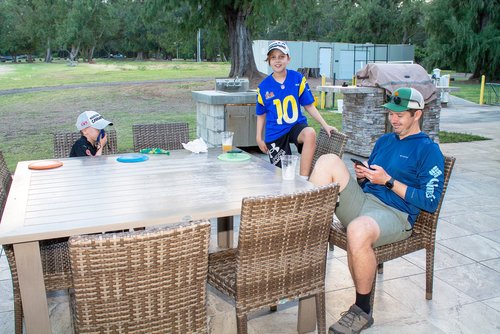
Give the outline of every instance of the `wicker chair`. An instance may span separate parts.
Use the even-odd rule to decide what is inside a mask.
[[[69,243],[74,286],[74,291],[71,295],[71,303],[75,333],[207,333],[206,296],[206,282],[208,266],[208,249],[210,233],[210,225],[208,221],[198,221],[165,228],[131,232],[90,235],[71,237]]]
[[[455,157],[445,157],[444,184],[442,195],[436,211],[432,213],[421,211],[414,225],[413,231],[410,237],[401,241],[374,248],[378,264],[378,272],[380,275],[383,271],[383,263],[390,260],[395,259],[421,249],[426,249],[426,299],[432,299],[433,287],[434,257],[436,230],[440,211],[447,188],[449,180],[455,161]],[[329,243],[331,251],[335,245],[346,251],[347,241],[346,230],[339,221],[334,220],[331,227]],[[373,308],[376,275],[373,284],[371,298],[371,304]]]
[[[338,195],[338,185],[331,184],[307,191],[286,195],[248,198],[243,199],[238,244],[235,248],[214,253],[209,255],[209,271],[208,276],[209,284],[235,300],[238,333],[247,333],[247,314],[252,311],[278,304],[280,300],[288,300],[315,296],[316,304],[318,333],[326,333],[325,314],[325,275],[328,235]]]
[[[40,242],[40,250],[46,291],[59,290],[71,287],[71,276],[67,238],[56,239]],[[2,245],[11,271],[13,289],[15,332],[17,334],[22,334],[22,322],[23,314],[17,270],[14,252],[12,245]],[[0,174],[2,186],[0,188],[0,216],[1,218],[12,180],[11,175],[0,151]]]
[[[45,287],[46,291],[69,289],[72,285],[67,238],[56,239],[40,242],[40,249]],[[15,326],[15,333],[20,334],[23,332],[22,327],[23,312],[18,277],[14,251],[12,245],[3,245],[4,250],[10,267],[13,287],[14,310]]]
[[[65,133],[53,133],[54,154],[54,158],[65,158],[69,157],[71,149],[76,140],[78,140],[82,135],[78,132],[69,132]],[[117,153],[117,137],[116,130],[106,130],[107,139],[107,143],[103,149],[103,155],[113,154]]]
[[[189,142],[189,128],[188,123],[161,123],[157,124],[133,124],[133,133],[134,151],[138,152],[142,149],[147,148],[160,148],[166,150],[174,150],[181,149],[184,147],[180,144]]]
[[[0,150],[0,218],[2,217],[3,211],[7,197],[12,181],[12,176],[8,168],[2,153]]]
[[[314,168],[315,164],[321,155],[332,153],[338,155],[341,159],[344,152],[345,146],[348,138],[347,135],[337,131],[332,131],[330,138],[327,134],[325,130],[321,127],[316,143],[316,149],[314,154],[312,163],[311,168],[311,173]]]

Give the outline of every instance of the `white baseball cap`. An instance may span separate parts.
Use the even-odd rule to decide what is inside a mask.
[[[275,49],[281,51],[283,54],[288,55],[290,54],[289,48],[285,42],[283,41],[275,41],[271,43],[270,43],[268,47],[268,51],[267,54],[269,55],[270,52]]]
[[[104,119],[100,114],[95,111],[85,111],[79,115],[76,122],[76,126],[78,130],[82,130],[86,128],[91,127],[101,130],[105,128],[105,127],[109,125],[113,125],[114,124]]]

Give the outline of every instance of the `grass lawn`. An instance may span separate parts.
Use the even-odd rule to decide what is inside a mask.
[[[0,68],[0,90],[20,88],[54,86],[73,84],[108,82],[122,82],[155,80],[218,77],[227,77],[231,65],[227,63],[204,63],[173,61],[144,62],[126,61],[117,61],[97,59],[95,64],[81,63],[73,67],[68,66],[66,61],[56,61],[52,63],[35,62],[31,64],[25,63],[1,63]]]
[[[183,79],[182,82],[156,82],[137,85],[126,85],[79,88],[5,95],[0,95],[0,149],[3,153],[10,170],[14,171],[17,161],[53,158],[52,133],[56,132],[77,131],[74,124],[79,113],[85,110],[97,110],[107,119],[114,122],[113,128],[117,131],[119,152],[131,152],[133,147],[132,140],[132,124],[160,122],[188,122],[190,129],[190,139],[196,138],[196,117],[195,104],[191,96],[191,91],[213,89],[215,77],[227,77],[230,67],[228,63],[158,62],[112,61],[99,59],[96,64],[81,63],[74,67],[67,66],[66,62],[22,64],[0,63],[0,91],[9,89],[86,83],[113,82],[156,81],[166,79]],[[322,115],[329,124],[341,130],[341,114],[322,110]],[[466,99],[473,99],[477,87],[470,87],[464,83],[464,87],[461,91]],[[453,141],[466,141],[469,135],[459,134],[462,136],[447,136]],[[319,133],[319,124],[311,119],[310,123]],[[206,80],[189,80],[194,78],[205,78]]]

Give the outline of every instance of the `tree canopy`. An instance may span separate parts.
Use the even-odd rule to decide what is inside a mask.
[[[241,0],[0,0],[0,54],[43,56],[46,61],[51,61],[53,53],[70,58],[83,58],[89,62],[95,57],[121,53],[136,59],[150,58],[169,59],[175,58],[196,59],[197,32],[201,31],[202,59],[231,61],[231,76],[258,76],[253,56],[252,41],[256,39],[277,39],[310,41],[388,44],[410,43],[416,46],[416,60],[429,69],[435,67],[471,72],[476,76],[486,74],[489,80],[500,79],[500,7],[497,0],[292,0],[285,1]]]

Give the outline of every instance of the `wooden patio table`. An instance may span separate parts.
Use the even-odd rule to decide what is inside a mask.
[[[248,161],[234,162],[222,161],[217,158],[222,152],[220,148],[215,148],[206,153],[195,154],[185,150],[172,151],[170,155],[150,155],[148,161],[133,163],[124,163],[116,161],[120,154],[107,156],[59,159],[64,163],[62,167],[46,170],[32,170],[27,168],[32,161],[24,161],[18,163],[0,226],[0,244],[13,244],[18,272],[27,333],[52,333],[50,323],[38,241],[69,236],[167,224],[189,219],[220,218],[219,239],[222,246],[232,246],[232,231],[223,231],[231,228],[231,219],[225,218],[240,214],[242,198],[248,196],[284,194],[313,188],[312,184],[298,177],[291,181],[283,181],[280,169],[273,166],[268,162],[253,156]],[[315,310],[314,297],[300,301],[298,328],[300,332],[314,331],[315,326]]]

